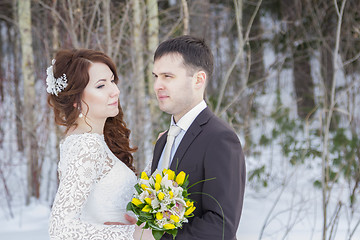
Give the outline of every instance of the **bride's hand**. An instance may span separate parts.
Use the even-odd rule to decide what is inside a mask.
[[[116,222],[105,222],[104,225],[134,225],[137,221],[137,219],[127,214],[125,214],[125,219],[126,219],[128,223]]]
[[[135,229],[135,231],[133,236],[134,238],[134,240],[155,240],[150,229],[142,229],[142,228],[145,224],[143,223],[142,225],[138,226],[136,224]]]

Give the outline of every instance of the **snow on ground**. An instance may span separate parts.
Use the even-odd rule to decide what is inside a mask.
[[[34,203],[26,207],[22,206],[21,208],[14,209],[14,215],[14,219],[0,218],[0,239],[3,240],[48,240],[48,230],[49,207],[38,203]]]

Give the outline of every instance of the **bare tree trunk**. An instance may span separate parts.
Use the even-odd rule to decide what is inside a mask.
[[[111,2],[110,0],[103,0],[103,5],[104,11],[103,15],[104,19],[104,25],[106,33],[106,52],[108,56],[112,56],[112,49],[113,49],[112,45],[111,26],[111,20],[110,16],[111,12],[110,8]]]
[[[22,99],[20,95],[20,72],[19,68],[15,67],[14,68],[14,91],[15,97],[16,119],[16,124],[17,144],[18,150],[23,153],[25,146],[24,147],[23,130],[24,132],[23,125],[23,104],[21,100]],[[14,39],[13,55],[14,53],[14,66],[18,66],[18,63],[20,63],[20,58],[19,54],[20,46],[19,39],[17,36],[16,32],[14,32],[13,41]]]
[[[303,22],[304,14],[305,10],[300,1],[296,0],[293,1],[281,0],[281,11],[288,26],[289,31],[287,32],[292,51],[294,86],[297,99],[297,114],[304,120],[315,107],[314,92],[314,85],[311,73],[310,55],[309,48],[306,37],[308,37],[303,32],[302,26],[298,26],[297,22]]]
[[[324,120],[325,124],[323,140],[322,165],[322,197],[323,219],[322,240],[327,240],[327,233],[329,229],[328,220],[328,206],[332,191],[330,184],[330,178],[329,174],[330,170],[330,152],[328,148],[329,143],[330,131],[330,127],[335,107],[336,73],[339,68],[338,65],[339,49],[341,34],[342,19],[343,17],[346,0],[341,1],[341,8],[339,9],[336,0],[333,3],[336,10],[337,18],[337,22],[335,40],[335,48],[333,52],[333,56],[332,67],[334,70],[331,80],[331,87],[329,99],[330,101],[329,108],[325,103],[324,116]],[[328,101],[325,98],[324,101]]]
[[[134,126],[134,141],[137,147],[138,147],[138,151],[134,154],[137,165],[137,170],[142,171],[145,166],[145,140],[144,136],[145,130],[145,103],[146,99],[145,88],[144,64],[143,55],[142,29],[141,25],[142,21],[142,7],[139,0],[133,0],[133,19],[134,23],[133,36],[133,43],[135,56],[134,67],[135,93],[135,97]]]
[[[306,44],[299,45],[301,46],[294,47],[293,52],[293,71],[295,91],[297,99],[297,113],[302,119],[306,119],[309,113],[315,108],[314,91],[314,84],[312,80],[311,71],[310,56],[307,50]]]
[[[14,70],[13,74],[14,82],[14,89],[15,111],[16,115],[15,117],[16,125],[17,147],[18,151],[24,152],[23,126],[23,114],[22,110],[23,108],[23,104],[21,100],[20,89],[20,68],[15,66],[18,66],[20,62],[20,41],[18,35],[18,31],[11,31],[13,28],[13,26],[9,24],[7,30],[8,37],[12,45],[10,52],[13,56],[13,68],[10,63],[8,67]],[[12,6],[13,10],[14,20],[18,21],[16,1],[14,1]]]
[[[159,24],[158,9],[158,5],[157,0],[146,0],[147,9],[147,13],[148,19],[147,18],[148,25],[147,32],[148,42],[147,47],[148,55],[147,73],[148,87],[149,105],[151,117],[152,127],[153,131],[152,132],[152,139],[156,139],[156,137],[160,130],[160,121],[159,121],[161,114],[160,110],[157,106],[157,102],[156,97],[153,90],[154,79],[152,74],[153,66],[153,56],[156,49],[159,44]]]
[[[183,33],[184,35],[188,35],[189,33],[189,12],[188,7],[187,0],[182,0],[182,4],[183,20]]]
[[[1,34],[0,37],[0,105],[2,101],[3,103],[4,97],[3,85],[5,78],[5,77],[3,69],[4,69],[3,60],[4,53],[3,52],[3,42],[2,35],[4,34]],[[3,28],[1,23],[0,26],[0,33],[4,32],[2,30]]]
[[[243,0],[234,0],[236,23],[238,38],[238,50],[236,55],[227,71],[220,87],[219,94],[215,110],[215,115],[221,115],[230,105],[226,106],[222,111],[221,108],[221,104],[222,104],[226,88],[226,86],[233,71],[238,62],[240,66],[241,71],[240,78],[240,89],[238,90],[239,94],[235,96],[231,104],[235,102],[239,98],[241,93],[246,87],[248,82],[250,69],[250,62],[249,55],[251,55],[245,48],[249,43],[249,37],[252,26],[255,18],[258,13],[262,0],[258,0],[255,8],[247,25],[245,29],[245,35],[243,32]]]
[[[251,83],[257,80],[261,79],[265,76],[264,55],[264,47],[262,41],[262,36],[263,32],[261,23],[260,19],[260,15],[256,15],[253,25],[250,32],[250,36],[249,36],[251,40],[249,43],[251,48],[251,61],[249,79],[249,83]],[[260,84],[263,86],[264,88],[264,84]],[[246,16],[248,15],[247,13]]]
[[[326,101],[325,103],[327,107],[329,107],[331,95],[331,91],[334,72],[333,59],[333,51],[335,47],[335,41],[333,37],[335,34],[336,24],[336,20],[334,19],[335,11],[333,3],[330,2],[324,6],[328,8],[325,11],[325,15],[322,21],[321,26],[321,31],[323,40],[320,49],[321,73],[324,82],[325,88],[325,97]]]
[[[31,25],[31,0],[18,0],[18,13],[19,29],[21,42],[22,64],[22,71],[24,82],[24,116],[26,131],[25,138],[26,142],[25,151],[28,163],[28,193],[26,201],[26,205],[30,203],[30,197],[34,197],[39,198],[40,192],[39,193],[40,185],[40,171],[37,156],[36,128],[35,109],[35,103],[36,99],[35,90],[34,64],[32,44]]]
[[[46,197],[51,203],[53,199],[50,200],[51,194],[50,190],[51,184],[51,180],[53,176],[51,175],[54,164],[58,164],[57,163],[59,159],[59,148],[62,135],[62,132],[59,126],[60,125],[55,124],[55,121],[54,116],[52,112],[49,112],[50,121],[49,121],[51,126],[52,125],[51,129],[55,130],[56,138],[56,154],[52,157],[48,173],[48,178],[47,195]],[[56,15],[55,13],[57,6],[57,0],[53,0],[53,5],[52,18],[54,22],[54,23],[52,30],[53,38],[52,44],[53,54],[58,50],[60,46],[59,41],[59,19]],[[58,176],[57,178],[56,185],[56,189],[57,189],[59,181]],[[51,135],[51,130],[50,133]]]
[[[52,48],[53,52],[56,52],[59,48],[59,19],[56,15],[55,13],[57,6],[57,0],[53,0],[53,7],[52,5],[53,11],[52,10],[51,13],[52,19],[54,22],[52,30],[53,37]]]

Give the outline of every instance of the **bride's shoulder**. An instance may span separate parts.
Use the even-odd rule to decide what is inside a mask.
[[[74,133],[72,134],[67,135],[61,140],[60,145],[62,147],[70,147],[74,146],[78,148],[80,146],[91,146],[92,148],[103,147],[104,137],[102,134],[94,133]]]

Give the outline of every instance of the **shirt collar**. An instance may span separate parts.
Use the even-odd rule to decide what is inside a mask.
[[[202,101],[188,112],[176,123],[175,123],[173,115],[171,118],[171,125],[175,125],[179,126],[182,130],[187,131],[190,126],[195,119],[207,106],[206,102],[203,99]]]

